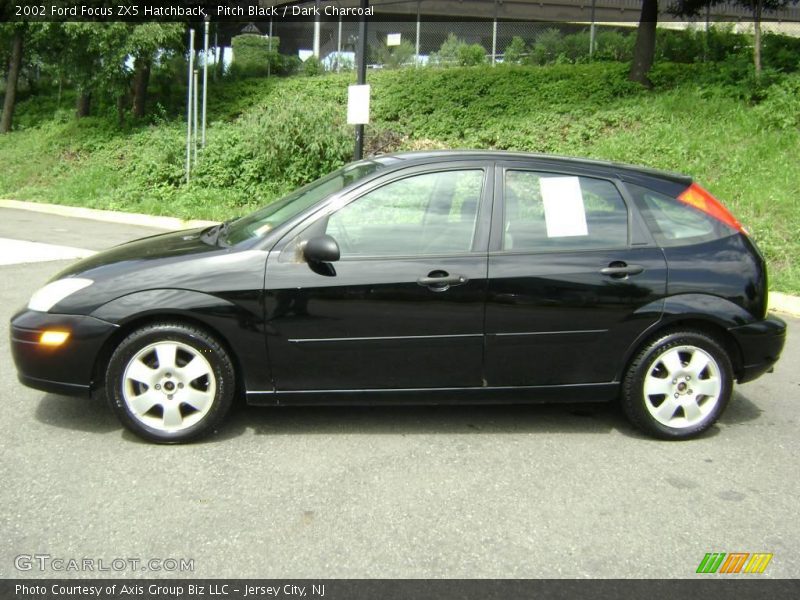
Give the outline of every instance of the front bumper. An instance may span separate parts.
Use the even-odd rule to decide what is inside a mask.
[[[737,382],[742,383],[754,380],[770,370],[778,360],[784,346],[786,334],[786,323],[781,319],[770,315],[764,320],[733,328],[729,330],[736,340],[741,351],[742,365],[737,375]]]
[[[89,316],[44,313],[30,310],[23,310],[12,317],[10,329],[11,349],[20,382],[29,387],[58,394],[87,396],[91,393],[93,371],[98,356],[105,343],[116,329],[117,325]],[[54,347],[41,344],[39,340],[42,330],[66,330],[71,334],[63,345]]]

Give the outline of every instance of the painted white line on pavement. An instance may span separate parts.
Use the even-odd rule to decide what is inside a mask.
[[[80,248],[4,238],[0,238],[0,265],[8,265],[61,260],[67,260],[87,257],[93,255],[94,251]]]

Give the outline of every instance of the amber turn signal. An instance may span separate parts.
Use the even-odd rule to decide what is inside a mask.
[[[69,337],[70,333],[66,331],[50,330],[46,330],[42,332],[39,340],[40,344],[50,346],[61,346]]]

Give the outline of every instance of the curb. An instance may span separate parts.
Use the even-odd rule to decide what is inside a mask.
[[[194,220],[184,220],[173,217],[155,216],[136,213],[128,213],[104,210],[23,201],[0,199],[0,208],[6,208],[31,211],[62,216],[80,218],[132,225],[150,227],[168,230],[176,230],[207,226],[217,224],[217,221]],[[768,302],[769,310],[796,317],[800,317],[800,297],[770,290]]]
[[[191,220],[183,220],[175,217],[155,216],[136,213],[129,213],[78,207],[13,200],[0,199],[0,208],[5,208],[30,211],[62,216],[102,221],[114,223],[148,227],[169,230],[176,230],[207,226],[217,224],[219,221]]]
[[[796,317],[800,317],[800,297],[778,292],[770,291],[768,302],[768,306],[770,311],[786,314]]]

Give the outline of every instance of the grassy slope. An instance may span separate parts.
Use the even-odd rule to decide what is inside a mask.
[[[702,85],[692,67],[656,70],[657,91],[645,92],[626,82],[622,65],[587,65],[532,68],[409,70],[370,74],[374,98],[372,136],[390,149],[429,147],[494,147],[611,159],[689,173],[724,201],[748,227],[770,260],[773,288],[800,293],[800,216],[798,194],[800,190],[800,132],[796,127],[766,129],[758,110],[718,87]],[[316,169],[345,160],[350,143],[347,129],[340,122],[350,75],[321,78],[241,82],[221,85],[211,90],[209,148],[198,169],[197,181],[190,187],[181,186],[185,131],[183,123],[164,121],[157,125],[120,130],[99,117],[78,122],[56,109],[51,99],[26,102],[18,111],[21,130],[0,138],[0,196],[196,218],[222,218],[259,205],[315,174]],[[306,117],[326,148],[292,146],[301,137]],[[321,154],[328,153],[311,164],[296,158],[276,165],[278,154]]]

